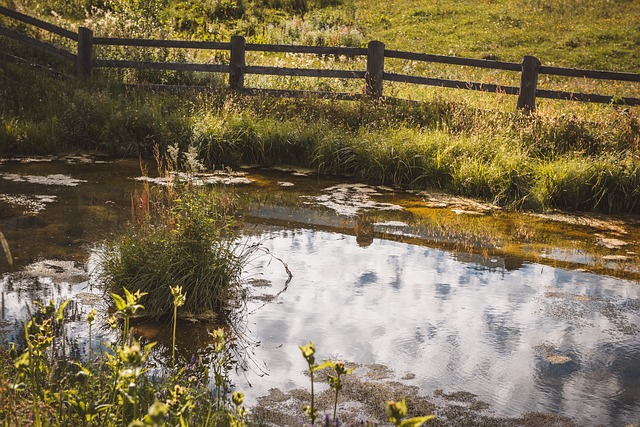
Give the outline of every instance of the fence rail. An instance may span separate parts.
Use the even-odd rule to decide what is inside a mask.
[[[93,68],[123,68],[224,73],[229,75],[229,86],[231,90],[251,95],[262,94],[283,97],[296,97],[317,96],[323,98],[343,99],[382,98],[384,81],[518,95],[517,107],[526,111],[535,111],[536,98],[560,99],[586,102],[609,103],[615,102],[630,105],[640,105],[640,98],[550,90],[538,88],[538,78],[540,74],[569,77],[632,82],[640,82],[640,74],[545,66],[534,56],[524,56],[522,63],[465,58],[385,49],[384,43],[371,41],[366,48],[260,44],[247,43],[243,36],[233,36],[229,42],[218,42],[100,37],[93,37],[92,31],[80,26],[77,33],[1,6],[0,14],[68,39],[77,42],[76,54],[0,26],[0,36],[6,37],[75,63],[77,76],[80,80],[90,80]],[[386,72],[384,68],[385,58],[492,69],[521,73],[520,87],[504,85],[446,79]],[[219,64],[163,62],[95,58],[95,45],[110,46],[177,48],[229,51],[231,56],[229,64]],[[354,79],[365,79],[366,95],[320,91],[278,90],[272,89],[244,88],[244,74]],[[246,65],[246,51],[259,52],[325,55],[364,56],[367,60],[366,70],[343,70]]]

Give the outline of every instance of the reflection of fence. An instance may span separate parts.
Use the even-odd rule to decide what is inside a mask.
[[[522,63],[475,59],[387,50],[382,42],[370,41],[367,48],[299,46],[288,45],[248,44],[243,36],[233,36],[228,43],[170,40],[156,40],[94,37],[91,30],[80,26],[76,33],[0,6],[1,14],[77,42],[77,49],[75,54],[0,26],[0,35],[10,38],[75,63],[78,77],[85,80],[91,78],[92,68],[120,68],[225,73],[229,74],[229,88],[235,91],[251,94],[263,93],[279,96],[295,97],[309,95],[342,99],[356,99],[363,96],[345,93],[245,88],[243,75],[250,74],[285,76],[301,76],[331,78],[365,79],[367,97],[378,98],[382,96],[384,81],[388,81],[518,95],[517,107],[528,111],[535,110],[535,98],[563,99],[587,102],[610,103],[614,102],[629,105],[640,105],[640,99],[635,98],[539,89],[537,85],[539,74],[583,78],[633,82],[640,82],[640,74],[589,70],[544,66],[534,56],[525,56]],[[447,64],[517,72],[521,72],[521,83],[519,87],[408,75],[384,72],[384,58],[392,58],[423,62]],[[94,58],[94,48],[98,45],[201,49],[230,51],[230,64],[211,64],[102,59]],[[367,56],[366,70],[341,70],[256,66],[246,65],[245,51],[326,55]]]

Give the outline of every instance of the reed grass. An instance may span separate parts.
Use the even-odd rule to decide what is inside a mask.
[[[206,190],[191,188],[174,188],[175,193],[167,203],[166,194],[160,195],[163,199],[143,193],[137,202],[146,203],[141,201],[148,197],[152,198],[150,210],[143,218],[137,218],[122,235],[107,243],[103,256],[104,279],[111,292],[120,293],[124,288],[149,294],[141,300],[145,307],[145,314],[155,318],[172,314],[174,302],[170,287],[179,284],[190,297],[180,309],[182,315],[211,318],[222,314],[240,299],[239,279],[245,260],[243,254],[236,251],[237,232],[228,213],[230,206],[221,207],[222,203],[229,204],[228,196]]]

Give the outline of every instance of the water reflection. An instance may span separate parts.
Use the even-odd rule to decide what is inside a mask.
[[[490,402],[498,413],[511,414],[527,411],[550,411],[570,416],[586,425],[601,423],[613,425],[634,421],[640,414],[639,346],[635,341],[635,328],[640,322],[640,289],[633,283],[583,272],[572,272],[535,264],[525,264],[520,270],[511,270],[488,259],[479,264],[475,258],[383,240],[376,240],[365,249],[343,236],[319,231],[299,230],[285,232],[267,227],[256,239],[262,239],[271,251],[282,257],[294,275],[287,291],[274,302],[249,315],[250,328],[265,347],[257,350],[258,358],[266,360],[270,376],[268,381],[254,381],[248,392],[252,399],[267,393],[269,388],[305,387],[307,380],[301,373],[305,367],[296,346],[313,339],[320,354],[363,364],[375,362],[388,365],[400,376],[408,371],[416,375],[412,382],[428,393],[440,387],[446,391],[467,390]],[[285,279],[282,274],[266,265],[259,266],[275,281]],[[609,373],[605,388],[599,385],[603,369]],[[610,349],[607,362],[603,364],[603,346]],[[312,247],[301,243],[309,240],[316,242]]]
[[[356,185],[340,186],[328,180],[269,172],[251,174],[256,184],[236,189],[248,213],[246,217],[248,239],[262,241],[269,251],[287,263],[294,276],[291,282],[281,264],[258,259],[246,278],[253,279],[248,310],[250,337],[261,342],[254,358],[268,367],[269,377],[260,379],[261,369],[237,379],[252,401],[275,387],[285,390],[309,384],[297,345],[313,339],[321,356],[340,358],[361,364],[382,363],[394,370],[397,379],[420,387],[421,392],[468,390],[491,404],[498,414],[512,415],[531,410],[555,412],[570,416],[585,425],[620,425],[640,419],[640,288],[637,283],[560,267],[585,268],[626,277],[639,277],[640,228],[631,221],[541,217],[482,210],[483,215],[472,214],[471,205],[460,209],[460,199],[427,205],[431,198]],[[135,176],[139,174],[138,162],[74,164],[4,162],[0,167],[0,173],[29,178],[0,182],[0,227],[16,260],[17,273],[0,275],[3,334],[13,340],[34,299],[74,299],[79,319],[69,322],[70,336],[86,337],[85,313],[95,304],[106,304],[105,299],[85,275],[92,270],[86,257],[96,242],[126,221]],[[198,346],[207,347],[206,329],[186,327],[179,338],[185,358]],[[138,333],[151,339],[168,340],[167,324],[137,325]],[[76,187],[47,183],[30,177],[61,174],[74,180]],[[24,199],[46,201],[42,210],[33,213],[31,204],[15,202]],[[0,256],[0,273],[9,270]],[[331,187],[339,197],[329,195]]]

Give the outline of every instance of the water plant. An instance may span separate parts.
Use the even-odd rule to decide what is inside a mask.
[[[123,320],[123,325],[122,342],[129,342],[130,338],[130,320],[133,315],[135,315],[137,311],[144,308],[139,302],[142,297],[148,293],[137,290],[133,293],[129,291],[125,286],[122,290],[123,290],[125,297],[121,297],[119,294],[113,293],[111,295],[115,304],[116,312]]]
[[[319,365],[315,365],[315,347],[311,341],[305,345],[299,347],[306,362],[307,362],[310,378],[310,405],[306,406],[303,408],[312,425],[313,426],[318,416],[318,409],[315,405],[314,380],[314,374],[315,372],[328,366],[330,362]]]
[[[229,372],[235,362],[232,357],[232,351],[231,349],[233,345],[231,337],[225,333],[224,328],[218,328],[208,333],[213,340],[212,347],[213,353],[211,363],[211,368],[213,375],[215,390],[216,408],[222,408],[230,387],[231,382],[229,378]]]
[[[89,361],[90,363],[93,359],[93,351],[92,332],[92,328],[94,323],[95,323],[97,312],[94,306],[91,310],[88,314],[87,317],[87,323],[89,327],[88,343],[89,345]]]
[[[228,412],[229,419],[230,423],[230,427],[244,427],[247,425],[246,422],[247,409],[243,405],[244,394],[238,391],[234,391],[232,395],[233,410]]]
[[[47,304],[38,304],[39,310],[25,325],[24,351],[19,351],[14,343],[8,350],[0,347],[0,418],[4,425],[81,425],[85,426],[100,425],[107,427],[176,425],[187,426],[227,426],[232,418],[238,427],[245,425],[247,412],[242,403],[243,395],[236,392],[229,401],[226,395],[215,398],[209,386],[207,366],[195,359],[172,370],[159,370],[149,361],[157,343],[143,343],[124,330],[125,320],[132,312],[145,309],[137,303],[137,296],[129,292],[130,298],[116,304],[121,322],[113,324],[122,330],[116,344],[102,343],[106,351],[89,358],[89,363],[85,365],[78,354],[64,348],[62,342],[67,301],[57,305],[52,301]],[[219,365],[219,377],[228,382],[228,373],[222,372],[232,364],[232,353],[217,358],[225,362]],[[228,352],[230,339],[224,339],[224,345],[216,347],[219,352]],[[96,313],[92,310],[86,317],[91,326],[95,321]],[[230,386],[227,382],[222,388],[222,393],[226,393]]]
[[[211,188],[196,187],[186,178],[174,171],[179,157],[175,150],[168,150],[168,154],[160,160],[167,185],[151,187],[146,181],[141,190],[135,192],[132,201],[132,219],[125,232],[106,243],[103,258],[104,273],[103,280],[112,292],[119,293],[123,287],[148,296],[144,299],[145,315],[158,318],[167,315],[179,315],[178,307],[185,315],[211,319],[216,316],[224,317],[226,310],[242,301],[242,291],[239,278],[247,259],[256,247],[236,246],[238,231],[234,220],[235,202],[232,194]],[[191,168],[199,166],[191,154],[185,157],[185,161]],[[190,295],[189,301],[179,296],[182,292]],[[174,287],[175,282],[181,284],[179,289]]]
[[[186,294],[182,293],[182,286],[171,287],[171,291],[173,298],[173,304],[174,308],[173,315],[172,343],[172,365],[175,366],[176,328],[177,330],[177,309],[182,306],[183,306],[186,300]]]
[[[339,393],[343,388],[343,376],[352,373],[354,368],[346,369],[344,362],[328,360],[316,365],[315,355],[316,351],[314,343],[310,342],[305,345],[299,347],[307,364],[310,380],[310,404],[303,408],[305,414],[313,426],[318,417],[319,411],[315,403],[314,380],[314,374],[326,368],[332,368],[335,375],[328,374],[327,378],[329,385],[334,392],[333,411],[333,420],[326,414],[325,421],[325,427],[332,424],[336,426],[340,425],[337,416],[337,405]],[[407,407],[405,397],[400,401],[389,401],[386,403],[387,407],[387,418],[394,426],[407,427],[419,427],[424,423],[434,418],[435,415],[422,416],[405,419],[407,412]],[[368,421],[365,425],[369,426]]]
[[[5,256],[7,263],[10,267],[13,265],[13,258],[7,241],[3,233],[1,231],[0,234],[0,245],[2,246]]]

